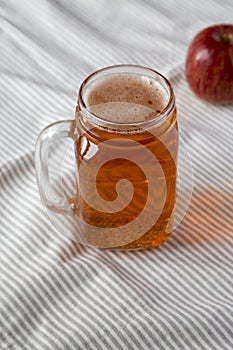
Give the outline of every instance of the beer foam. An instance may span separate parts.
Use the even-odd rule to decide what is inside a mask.
[[[109,102],[107,103],[94,105],[89,107],[89,110],[94,114],[101,117],[102,119],[107,120],[112,122],[123,123],[128,123],[144,121],[149,119],[156,115],[155,111],[147,107],[136,104],[125,102]]]
[[[166,92],[160,83],[146,76],[121,74],[103,77],[90,84],[86,89],[84,99],[88,109],[91,112],[105,120],[113,122],[126,123],[140,122],[152,119],[164,109],[168,102],[168,97]]]

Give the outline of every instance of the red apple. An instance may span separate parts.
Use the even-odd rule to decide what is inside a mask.
[[[233,25],[221,24],[206,28],[197,34],[192,41],[188,49],[186,60],[186,77],[190,87],[196,95],[205,100],[212,103],[225,104],[233,102]]]

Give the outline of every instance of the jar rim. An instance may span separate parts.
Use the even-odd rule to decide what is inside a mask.
[[[117,131],[116,130],[122,131],[123,126],[128,130],[132,127],[135,132],[135,128],[142,129],[144,130],[153,127],[161,125],[168,117],[175,106],[175,97],[173,89],[171,84],[167,78],[157,71],[151,68],[139,65],[129,64],[121,64],[119,65],[108,66],[94,72],[87,77],[82,83],[79,90],[78,97],[78,105],[83,116],[85,118],[94,126],[101,127],[105,129]],[[86,87],[102,73],[109,73],[108,75],[119,74],[139,74],[143,76],[143,72],[152,79],[159,76],[165,83],[168,89],[169,93],[168,97],[168,101],[163,109],[155,117],[148,120],[129,122],[125,123],[117,121],[112,121],[104,119],[90,111],[84,100],[83,94]]]

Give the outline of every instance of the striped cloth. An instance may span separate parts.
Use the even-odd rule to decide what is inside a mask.
[[[233,106],[212,106],[195,98],[189,89],[184,77],[184,61],[188,43],[197,31],[206,26],[215,23],[232,21],[233,0],[207,0],[203,2],[179,0],[160,1],[140,0],[91,0],[85,1],[37,0],[1,0],[0,58],[1,180],[0,285],[0,350],[31,350],[115,349],[192,350],[233,350],[233,340],[233,172]],[[170,78],[176,91],[180,129],[191,157],[193,167],[194,189],[190,206],[185,218],[165,244],[153,250],[129,252],[105,251],[81,246],[62,236],[51,223],[41,204],[36,183],[33,157],[35,140],[41,129],[55,120],[73,118],[78,86],[85,77],[98,68],[119,63],[134,63],[151,67],[160,71]]]

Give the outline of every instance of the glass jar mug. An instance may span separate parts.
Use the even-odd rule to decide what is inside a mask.
[[[174,92],[169,81],[159,73],[149,68],[133,65],[117,65],[99,70],[85,79],[79,90],[75,119],[60,121],[50,125],[41,132],[36,144],[35,159],[38,184],[42,201],[48,209],[70,218],[73,222],[77,232],[75,239],[81,243],[101,248],[122,249],[137,249],[153,247],[163,243],[169,236],[173,228],[176,188],[178,141],[178,133]],[[73,139],[76,164],[76,180],[72,198],[64,198],[57,196],[51,188],[48,169],[48,158],[55,140],[61,140],[68,137]]]

